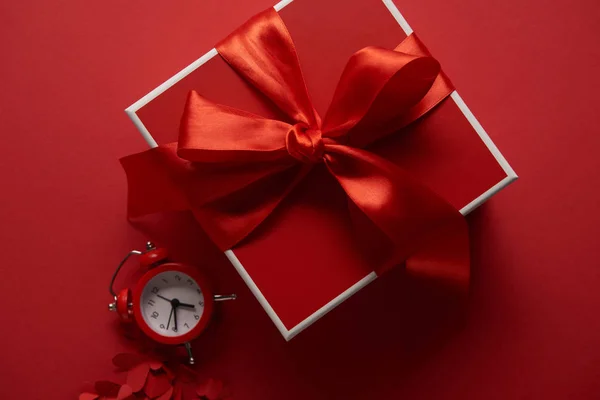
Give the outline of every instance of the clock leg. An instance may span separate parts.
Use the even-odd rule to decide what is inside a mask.
[[[237,297],[237,295],[235,294],[231,294],[229,295],[214,295],[213,298],[215,302],[231,300],[235,300]]]
[[[184,344],[188,355],[188,361],[190,365],[193,365],[195,362],[192,352],[191,345],[188,341]]]

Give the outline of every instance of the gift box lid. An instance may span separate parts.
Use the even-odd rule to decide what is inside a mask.
[[[310,174],[260,227],[234,249],[225,253],[285,338],[290,339],[377,277],[370,260],[365,260],[352,248],[353,228],[347,214],[347,201],[344,193],[331,176],[317,172]],[[455,90],[449,98],[427,115],[398,134],[377,142],[370,149],[408,170],[466,215],[518,177],[459,95]],[[285,0],[275,5],[291,34],[298,52],[305,79],[315,107],[321,114],[326,109],[346,61],[357,50],[368,45],[393,48],[413,31],[392,1],[359,0],[355,2],[306,0]],[[150,146],[176,141],[181,114],[189,91],[194,89],[210,100],[269,117],[277,117],[277,110],[257,92],[253,90],[219,57],[216,49],[212,49],[125,110]]]

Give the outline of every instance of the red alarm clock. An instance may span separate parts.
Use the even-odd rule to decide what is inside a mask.
[[[134,250],[128,253],[115,270],[109,288],[114,300],[109,306],[109,310],[116,312],[124,322],[135,322],[148,337],[162,344],[185,345],[189,358],[189,363],[193,364],[194,360],[189,342],[199,336],[206,327],[212,315],[214,302],[235,299],[237,295],[214,295],[198,269],[187,265],[168,261],[168,254],[165,249],[156,247],[148,241],[145,252]],[[127,288],[116,293],[113,289],[114,282],[123,265],[133,255],[140,255],[140,266],[147,270],[133,289]]]

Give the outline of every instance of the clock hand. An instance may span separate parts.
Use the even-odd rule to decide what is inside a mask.
[[[174,330],[176,331],[178,330],[177,325],[177,306],[173,306],[172,311],[173,311],[174,321]]]
[[[195,305],[186,303],[181,303],[180,301],[179,306],[183,307],[194,308],[195,308]]]
[[[156,294],[158,297],[167,301],[171,302],[171,300],[166,298],[166,297],[163,296],[159,294]]]
[[[170,325],[171,318],[175,309],[176,308],[172,307],[171,312],[169,316],[167,327],[167,331],[169,329],[169,325]]]

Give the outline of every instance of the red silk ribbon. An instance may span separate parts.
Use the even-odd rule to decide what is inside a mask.
[[[121,159],[129,182],[129,216],[134,217],[165,210],[191,210],[207,233],[222,250],[230,249],[246,237],[271,214],[278,205],[317,163],[323,163],[347,194],[351,216],[362,214],[388,239],[389,257],[374,267],[377,273],[404,261],[409,272],[464,286],[469,278],[469,249],[466,222],[461,214],[443,199],[392,163],[362,148],[378,139],[395,132],[424,115],[452,92],[453,87],[424,47],[413,33],[393,50],[367,46],[353,55],[345,67],[326,115],[322,120],[310,100],[292,39],[276,11],[270,9],[255,16],[219,44],[216,49],[226,62],[249,83],[266,96],[288,117],[288,121],[273,120],[209,101],[194,91],[190,92],[182,118],[178,143],[171,143]]]

